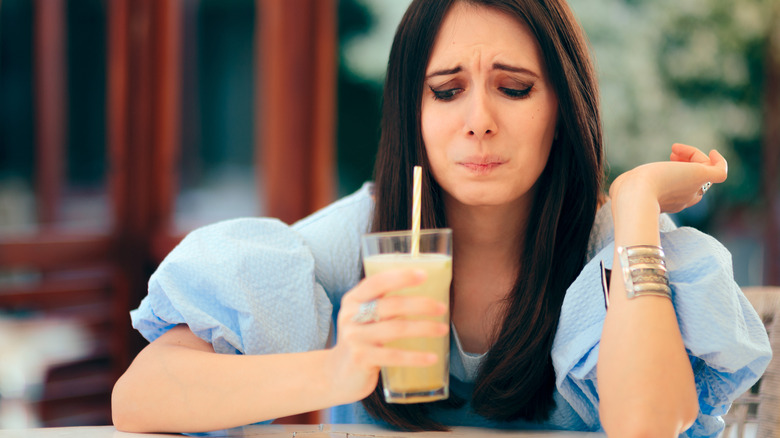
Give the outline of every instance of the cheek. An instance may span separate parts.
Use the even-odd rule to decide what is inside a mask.
[[[516,138],[523,138],[527,139],[529,145],[536,145],[530,149],[537,151],[544,158],[549,151],[554,139],[557,123],[557,109],[542,107],[534,110],[527,117],[516,123],[512,126],[512,135]]]
[[[442,157],[446,154],[446,146],[448,137],[447,132],[448,127],[446,122],[447,118],[430,109],[426,110],[423,106],[423,111],[421,117],[421,133],[425,149],[430,160],[435,167],[437,158]]]
[[[427,151],[430,140],[432,137],[431,133],[434,131],[432,124],[431,126],[432,121],[430,109],[426,107],[424,102],[421,107],[421,122],[420,120],[421,125],[420,128],[424,146]]]
[[[445,186],[445,182],[448,171],[448,155],[449,151],[443,138],[434,130],[429,130],[427,136],[424,130],[423,133],[424,148],[432,176],[440,185]]]
[[[441,123],[441,117],[434,108],[423,106],[421,113],[421,129],[423,138],[427,144],[429,140],[439,137],[442,128]]]

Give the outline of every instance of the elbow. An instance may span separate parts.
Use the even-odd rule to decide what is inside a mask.
[[[606,437],[629,438],[654,438],[659,437],[670,438],[678,435],[666,434],[662,434],[656,425],[655,427],[647,424],[643,425],[634,424],[630,425],[624,425],[620,427],[605,428]]]
[[[630,438],[668,438],[677,437],[693,425],[698,415],[699,410],[698,401],[694,399],[694,403],[681,404],[677,409],[666,410],[662,409],[638,408],[628,409],[626,411],[607,413],[602,409],[600,415],[604,431],[609,437]]]
[[[695,385],[690,385],[687,390],[683,391],[684,395],[679,400],[679,407],[669,415],[669,420],[676,428],[676,436],[683,433],[691,427],[697,419],[700,409],[698,398],[698,394],[695,388]]]
[[[115,383],[111,396],[111,412],[113,425],[118,431],[139,433],[152,431],[144,428],[141,418],[143,414],[139,408],[140,404],[133,398],[133,392],[129,390],[125,376],[123,376]]]
[[[132,416],[128,416],[125,412],[118,411],[112,402],[112,422],[114,426],[118,431],[128,433],[142,433],[145,432],[136,426],[132,421]]]
[[[629,438],[676,438],[691,426],[693,421],[683,426],[681,421],[672,423],[661,421],[659,419],[648,416],[644,418],[636,418],[639,416],[634,416],[619,424],[603,425],[605,433],[608,437]]]
[[[682,425],[679,431],[680,434],[684,432],[690,428],[694,423],[698,417],[699,411],[700,411],[699,407],[698,398],[695,396],[693,401],[686,404],[684,409],[682,413]]]

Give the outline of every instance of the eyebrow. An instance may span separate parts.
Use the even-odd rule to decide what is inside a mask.
[[[528,69],[520,67],[517,67],[505,64],[499,63],[494,63],[492,68],[496,70],[501,70],[516,73],[520,73],[530,75],[538,79],[539,75],[532,71]]]
[[[507,71],[509,72],[527,74],[538,79],[539,75],[532,71],[528,69],[520,67],[512,66],[507,64],[499,63],[495,63],[492,65],[492,69],[497,70]],[[437,76],[445,76],[454,74],[458,73],[462,71],[462,66],[455,66],[457,67],[446,69],[438,70],[426,76],[426,80]]]
[[[436,71],[426,76],[426,80],[427,79],[437,76],[443,76],[450,75],[458,73],[462,70],[461,66],[456,66],[456,67],[449,69],[445,69]]]

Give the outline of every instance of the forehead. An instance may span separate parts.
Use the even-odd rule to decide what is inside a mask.
[[[476,57],[481,59],[486,67],[493,62],[508,62],[519,64],[526,68],[534,68],[541,73],[543,61],[539,44],[527,25],[517,18],[492,8],[457,1],[446,14],[436,38],[427,69],[449,67],[462,64]]]

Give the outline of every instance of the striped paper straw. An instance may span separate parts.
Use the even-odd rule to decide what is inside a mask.
[[[413,198],[412,221],[412,241],[411,252],[412,256],[418,256],[419,254],[420,228],[421,210],[420,211],[421,197],[421,167],[415,165],[413,175]]]

